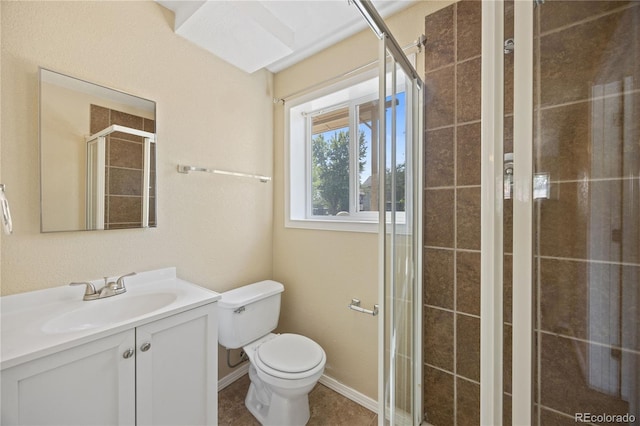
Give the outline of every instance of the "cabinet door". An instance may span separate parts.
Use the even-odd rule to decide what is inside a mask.
[[[132,355],[127,358],[122,357],[126,351],[135,349],[135,330],[129,330],[25,363],[5,370],[1,371],[2,393],[2,424],[13,425],[133,425],[135,421],[135,359]]]
[[[136,329],[137,425],[217,425],[217,339],[216,304],[212,303],[192,310],[147,324]]]

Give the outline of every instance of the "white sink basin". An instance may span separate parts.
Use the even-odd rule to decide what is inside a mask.
[[[141,272],[126,279],[125,284],[127,289],[125,293],[102,299],[83,301],[83,289],[66,285],[32,292],[0,297],[0,333],[2,340],[0,347],[0,369],[4,369],[102,337],[135,327],[216,301],[221,298],[219,294],[185,281],[177,277],[175,268],[165,268],[152,271]],[[93,280],[95,287],[103,285],[103,280]]]
[[[89,301],[82,307],[53,318],[43,324],[42,331],[48,334],[54,334],[74,332],[102,327],[151,313],[174,302],[178,297],[176,293],[154,293],[126,297],[126,293],[101,300]]]

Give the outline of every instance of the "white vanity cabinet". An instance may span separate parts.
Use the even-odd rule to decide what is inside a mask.
[[[85,343],[2,370],[2,425],[13,425],[217,425],[217,340],[216,303],[210,303],[189,310],[139,325],[130,329]]]
[[[133,425],[135,421],[135,360],[132,355],[128,360],[122,356],[125,352],[135,347],[135,330],[128,330],[15,366],[1,372],[2,392],[2,425]]]
[[[137,425],[217,425],[217,302],[141,326],[136,329],[136,391]]]

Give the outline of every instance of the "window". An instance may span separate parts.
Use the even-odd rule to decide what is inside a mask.
[[[286,210],[286,226],[320,229],[378,232],[378,182],[379,156],[376,143],[379,123],[378,78],[370,78],[364,81],[343,83],[341,87],[334,87],[285,105],[285,115],[288,143]],[[404,182],[396,178],[396,210],[404,211]],[[405,108],[404,93],[395,97],[397,122],[404,123]],[[397,140],[404,139],[406,132],[404,127],[396,130]],[[405,158],[396,158],[396,171],[401,172]],[[387,99],[387,123],[390,119],[391,99]],[[387,210],[391,208],[390,196],[391,190],[387,188]],[[387,155],[387,169],[391,168],[391,157]],[[387,129],[388,138],[391,130]]]

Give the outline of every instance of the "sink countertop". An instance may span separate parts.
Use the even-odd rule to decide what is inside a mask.
[[[222,298],[220,294],[177,278],[175,267],[139,273],[125,279],[126,293],[107,298],[89,301],[82,301],[85,290],[84,286],[72,287],[67,285],[48,289],[0,297],[0,369],[6,369],[31,360],[135,327],[216,301]],[[145,295],[151,299],[158,294],[172,295],[163,306],[113,322],[88,326],[80,323],[66,331],[49,327],[53,319],[68,318],[75,313],[80,313],[80,318],[94,308],[97,313],[108,312],[113,316],[117,316],[118,305],[130,305],[137,300],[144,301]],[[104,281],[101,279],[89,281],[98,288],[102,287]]]

